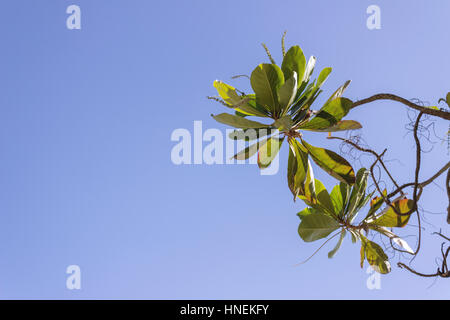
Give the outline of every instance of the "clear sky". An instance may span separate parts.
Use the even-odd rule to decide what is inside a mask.
[[[381,277],[381,290],[369,290],[365,284],[369,275],[359,267],[359,248],[347,238],[334,260],[326,258],[332,243],[303,266],[293,266],[308,257],[320,243],[304,244],[297,234],[297,212],[305,207],[300,201],[294,203],[286,184],[287,145],[283,147],[279,174],[261,177],[255,165],[173,165],[169,154],[176,143],[169,140],[174,128],[193,130],[193,120],[203,120],[203,128],[226,129],[208,115],[225,111],[224,107],[205,98],[216,93],[211,83],[217,78],[248,89],[246,79],[229,80],[234,74],[249,74],[257,64],[268,61],[260,42],[266,42],[278,63],[281,55],[280,41],[283,31],[288,29],[287,46],[299,44],[306,54],[318,57],[317,70],[329,66],[334,68],[316,107],[348,78],[353,81],[345,95],[354,101],[377,93],[388,92],[434,104],[450,90],[449,1],[316,1],[246,1],[42,0],[3,0],[0,15],[1,62],[0,69],[0,298],[64,298],[210,299],[419,298],[450,298],[449,280],[421,279],[397,268],[398,255],[392,259],[393,273]],[[363,139],[378,152],[386,148],[390,166],[400,182],[410,182],[414,168],[414,142],[405,128],[409,121],[405,107],[392,102],[378,102],[353,110],[347,118],[361,121]],[[412,264],[422,272],[435,272],[441,241],[430,233],[444,225],[447,204],[442,178],[424,194],[424,241],[422,253]],[[446,145],[433,136],[433,151],[424,155],[421,177],[426,179],[449,159]],[[81,7],[81,30],[66,29],[66,8],[73,3]],[[75,264],[81,267],[81,290],[66,289],[66,267]],[[381,7],[381,30],[368,30],[366,8],[373,3]],[[309,134],[305,138],[311,143],[339,151],[339,143],[325,139],[326,134]],[[337,182],[317,169],[316,175],[329,189]],[[440,121],[435,126],[436,135],[445,136],[449,125]],[[417,239],[413,236],[406,238],[414,248]],[[413,226],[405,234],[415,234]],[[356,169],[362,164],[351,161]],[[366,156],[360,161],[370,163]]]

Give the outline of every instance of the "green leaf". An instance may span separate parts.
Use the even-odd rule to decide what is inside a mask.
[[[315,180],[313,170],[311,164],[311,163],[308,158],[307,165],[307,171],[304,190],[304,196],[303,194],[304,199],[305,199],[310,202],[316,202],[317,200],[316,195]]]
[[[384,201],[383,197],[379,197],[377,196],[371,200],[370,207],[370,208],[366,217],[364,220],[366,220],[373,216],[376,212],[380,208]],[[388,196],[387,195],[387,191],[386,188],[383,192],[384,197]]]
[[[382,274],[386,274],[391,271],[391,267],[387,256],[379,245],[373,242],[362,236],[361,238],[362,240],[366,259],[375,271]]]
[[[212,115],[213,118],[218,122],[232,126],[236,128],[240,128],[244,129],[251,128],[257,129],[262,128],[266,128],[270,126],[265,124],[264,124],[254,121],[238,116],[226,113],[222,113],[217,115]]]
[[[297,74],[297,88],[301,86],[302,80],[304,76],[306,64],[306,60],[302,50],[299,46],[292,46],[288,51],[284,57],[281,68],[285,79],[289,79],[293,76],[294,72]]]
[[[348,184],[344,183],[341,182],[340,184],[335,186],[330,194],[331,199],[334,207],[334,211],[337,215],[342,217],[344,214],[344,210],[347,204],[347,200],[349,197],[350,192],[350,188]]]
[[[299,194],[300,190],[299,186],[295,186],[295,176],[297,169],[297,162],[295,152],[293,151],[291,145],[289,148],[288,167],[287,174],[288,186],[294,196],[294,201],[298,194]]]
[[[276,65],[272,64],[261,64],[255,68],[251,75],[251,85],[256,95],[256,99],[257,103],[262,105],[263,107],[272,112],[275,112],[280,110],[278,99],[278,91],[284,83],[284,78],[283,73],[280,68]]]
[[[356,182],[352,190],[348,207],[346,213],[349,217],[349,222],[356,216],[358,204],[359,204],[362,198],[364,198],[367,185],[367,181],[369,172],[366,168],[361,168],[357,173]]]
[[[259,149],[258,154],[258,164],[259,168],[263,169],[269,167],[271,163],[278,153],[284,140],[284,136],[283,138],[273,138],[273,137],[266,140],[265,143],[262,143]]]
[[[379,226],[390,227],[404,227],[408,222],[410,218],[411,214],[407,215],[398,215],[391,206],[387,206],[385,210],[382,212],[380,216],[375,219],[372,223]],[[400,213],[406,213],[410,211],[413,207],[415,201],[408,199],[401,199],[392,203],[395,209]]]
[[[446,101],[449,106],[450,106],[450,92],[448,92],[446,96]]]
[[[320,130],[326,129],[335,125],[346,115],[347,115],[353,103],[352,101],[346,98],[337,98],[324,105],[322,109],[321,108],[315,117],[308,122],[300,126],[299,125],[299,129],[308,130]]]
[[[293,102],[296,96],[297,88],[297,74],[294,70],[293,76],[286,81],[283,86],[280,87],[279,94],[279,102],[280,110],[279,110],[281,114],[285,114],[289,107]]]
[[[318,204],[322,207],[325,212],[332,216],[337,215],[334,211],[334,206],[330,196],[328,192],[323,184],[320,180],[316,179],[315,180],[315,191]]]
[[[336,245],[333,250],[328,253],[328,258],[333,258],[341,246],[346,234],[346,230],[344,229],[342,229],[342,231],[340,235],[340,237]]]
[[[301,220],[306,216],[311,214],[315,214],[319,213],[316,209],[309,207],[308,207],[303,210],[297,213],[297,215]]]
[[[339,155],[332,151],[325,149],[317,147],[311,146],[303,140],[302,141],[303,144],[308,151],[315,163],[318,165],[329,174],[340,181],[351,185],[355,183],[355,174],[353,169],[349,163],[343,158]]]
[[[332,101],[333,100],[342,96],[345,90],[349,85],[351,82],[351,80],[347,80],[344,84],[345,85],[340,86],[330,97],[325,103],[325,105]]]
[[[232,106],[238,103],[242,100],[242,96],[238,95],[234,87],[231,86],[221,81],[217,80],[215,80],[213,84],[216,89],[217,90],[219,95],[225,102],[231,106]]]
[[[306,193],[304,192],[305,187],[304,183],[307,176],[308,168],[308,158],[307,154],[303,149],[303,148],[297,140],[293,139],[289,141],[290,147],[288,165],[288,184],[290,189],[294,196],[294,199],[300,194]]]
[[[316,132],[336,132],[341,131],[354,130],[361,129],[362,127],[360,123],[356,121],[352,120],[341,120],[334,125],[327,128],[319,129],[313,129],[303,128],[301,129]]]
[[[324,68],[320,73],[318,79],[317,77],[316,87],[321,87],[323,84],[327,79],[332,70],[331,66],[326,68]]]
[[[301,238],[306,242],[310,242],[327,237],[331,233],[339,228],[339,225],[334,219],[327,215],[319,213],[304,216],[299,226],[298,232]]]
[[[233,140],[242,140],[249,141],[261,138],[262,137],[269,135],[275,132],[275,130],[273,129],[266,128],[256,129],[250,128],[252,129],[239,130],[235,130],[229,134],[229,138]]]
[[[246,96],[241,96],[237,93],[235,88],[221,81],[217,80],[213,84],[217,90],[220,97],[232,108],[239,112],[247,115],[251,115],[263,117],[267,117],[267,114],[264,113],[264,110],[259,110],[255,105],[254,98],[252,95]]]

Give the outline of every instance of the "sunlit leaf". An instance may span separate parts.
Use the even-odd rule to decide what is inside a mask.
[[[259,116],[265,117],[268,115],[262,110],[258,110],[255,104],[254,97],[250,96],[242,96],[237,93],[235,88],[221,81],[215,80],[213,84],[217,91],[220,97],[228,104],[230,108],[233,108],[242,114]]]
[[[404,227],[408,222],[410,218],[411,214],[405,215],[401,215],[397,214],[391,206],[387,206],[386,208],[372,223],[379,226],[390,227]],[[413,207],[415,201],[408,199],[401,199],[392,203],[392,206],[401,214],[408,213]]]
[[[315,191],[318,204],[322,207],[324,211],[332,216],[337,215],[334,211],[334,206],[330,196],[328,192],[323,184],[320,180],[316,179],[315,180]]]
[[[263,169],[269,167],[271,163],[278,153],[284,140],[284,136],[283,138],[273,138],[273,137],[266,140],[265,143],[262,143],[259,149],[258,153],[258,157],[257,161],[259,168]]]
[[[311,214],[315,214],[319,213],[316,209],[309,207],[308,207],[303,210],[297,213],[297,215],[301,220],[306,216]]]
[[[279,100],[280,112],[283,113],[287,110],[289,106],[293,103],[296,96],[297,90],[297,73],[294,71],[292,75],[280,88],[278,93],[279,97],[278,96]]]
[[[284,77],[283,73],[280,68],[276,65],[272,64],[261,64],[255,68],[251,75],[251,85],[256,95],[256,101],[269,111],[274,112],[279,110],[278,91],[284,83]]]
[[[344,211],[350,194],[350,187],[348,184],[341,182],[341,183],[335,186],[330,194],[331,199],[333,204],[335,213],[339,216],[343,216],[344,215]]]
[[[327,215],[319,213],[304,216],[299,226],[298,232],[301,238],[306,242],[311,242],[323,238],[327,237],[330,233],[338,229],[339,225],[334,219]]]
[[[378,210],[382,205],[384,201],[383,197],[379,197],[377,196],[371,200],[370,207],[370,208],[366,217],[364,220],[366,220],[373,216]],[[386,188],[383,192],[384,197],[388,196],[387,195],[387,191]]]
[[[391,267],[387,256],[379,245],[371,241],[364,237],[361,237],[363,244],[366,259],[375,271],[382,274],[386,274],[391,271]]]
[[[353,169],[349,163],[342,157],[336,153],[332,151],[325,149],[317,147],[311,146],[303,140],[302,141],[303,144],[308,151],[315,163],[318,165],[329,174],[340,181],[351,185],[355,183],[355,174]]]
[[[304,76],[306,64],[306,60],[302,50],[299,46],[292,46],[286,53],[283,59],[282,63],[281,68],[284,74],[284,79],[289,79],[293,76],[294,72],[297,74],[297,88],[300,86]]]
[[[331,127],[337,124],[349,111],[353,103],[352,101],[346,98],[337,98],[324,105],[315,116],[315,117],[303,125],[299,126],[299,129],[306,130],[323,130]]]
[[[326,68],[324,68],[320,73],[318,79],[317,77],[316,86],[320,88],[327,79],[332,70],[331,66]]]
[[[356,178],[356,182],[352,190],[350,197],[349,203],[346,214],[348,215],[350,221],[355,217],[357,213],[358,205],[365,196],[365,194],[369,172],[366,168],[362,168],[358,170]]]
[[[243,129],[252,128],[256,129],[261,128],[266,128],[270,126],[268,125],[250,120],[249,120],[245,118],[230,114],[226,113],[222,113],[217,115],[212,115],[213,118],[218,122],[232,126],[236,128],[241,128]]]

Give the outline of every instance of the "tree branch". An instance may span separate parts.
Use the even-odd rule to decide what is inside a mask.
[[[438,110],[418,105],[408,100],[398,96],[391,94],[387,94],[383,93],[381,94],[377,94],[365,99],[360,100],[353,103],[352,108],[378,100],[391,100],[399,102],[405,105],[410,108],[414,109],[421,112],[447,120],[450,120],[450,112],[442,110]]]

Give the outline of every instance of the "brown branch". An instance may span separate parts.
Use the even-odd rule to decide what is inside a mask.
[[[423,188],[434,181],[437,178],[446,171],[450,169],[450,161],[439,170],[438,172],[428,179],[418,184],[418,188]],[[413,186],[416,184],[414,182],[410,182],[401,186],[395,190],[391,192],[388,196],[388,198],[390,198],[394,196],[399,192],[408,187]],[[450,195],[449,198],[450,200]]]
[[[377,94],[365,99],[360,100],[353,103],[352,108],[375,101],[380,100],[391,100],[399,102],[405,105],[410,108],[414,109],[423,113],[438,117],[446,120],[450,120],[450,112],[442,110],[438,110],[428,107],[421,106],[414,103],[408,100],[392,94],[387,94],[383,93],[381,94]]]
[[[450,168],[447,173],[446,184],[447,194],[449,202],[448,208],[447,223],[450,224]]]

